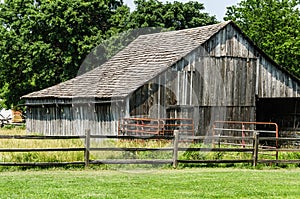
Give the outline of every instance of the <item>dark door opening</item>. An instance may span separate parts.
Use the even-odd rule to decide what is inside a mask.
[[[300,98],[259,98],[256,102],[256,119],[257,121],[268,122],[274,122],[278,124],[280,132],[281,131],[299,131],[300,129]]]

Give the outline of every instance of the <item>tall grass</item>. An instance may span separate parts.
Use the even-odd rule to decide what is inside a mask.
[[[21,163],[26,162],[66,162],[83,161],[84,153],[79,151],[73,152],[63,152],[56,151],[52,152],[0,152],[0,162],[17,162]],[[84,147],[84,144],[82,140],[77,139],[61,140],[63,139],[51,140],[46,140],[42,139],[38,140],[32,139],[1,139],[1,148],[73,148]],[[14,127],[16,128],[10,128],[8,129],[4,128],[0,129],[0,135],[26,135],[24,128]]]

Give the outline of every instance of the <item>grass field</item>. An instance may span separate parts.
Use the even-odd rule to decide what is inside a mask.
[[[284,170],[286,169],[270,170],[260,170],[225,168],[204,168],[200,169],[190,169],[174,170],[168,169],[150,170],[131,170],[123,171],[101,170],[94,170],[90,169],[84,170],[44,170],[34,171],[32,170],[0,173],[0,198],[87,198],[189,198],[291,198],[300,198],[300,169]]]

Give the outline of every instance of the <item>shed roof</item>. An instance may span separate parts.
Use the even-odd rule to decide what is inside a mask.
[[[217,24],[182,30],[157,33],[145,35],[141,35],[109,60],[100,66],[82,75],[48,88],[25,95],[23,98],[78,98],[82,97],[89,98],[122,98],[127,96],[133,92],[146,82],[150,81],[153,78],[181,59],[208,40],[232,21],[228,21]]]

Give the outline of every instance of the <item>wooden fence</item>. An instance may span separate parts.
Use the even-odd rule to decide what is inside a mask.
[[[255,166],[259,163],[283,163],[287,164],[292,163],[300,163],[300,159],[295,159],[291,160],[285,159],[279,159],[277,154],[273,159],[260,158],[260,153],[268,153],[270,156],[272,152],[276,154],[283,152],[300,152],[300,149],[296,147],[290,148],[263,147],[260,143],[264,140],[275,141],[287,141],[299,143],[300,142],[300,138],[285,138],[263,137],[259,136],[260,132],[258,131],[254,132],[253,136],[246,137],[242,136],[238,137],[234,136],[185,136],[185,140],[193,140],[193,146],[200,146],[194,143],[205,143],[200,147],[182,147],[181,144],[182,137],[179,132],[175,129],[174,136],[161,136],[157,135],[151,136],[115,136],[91,135],[90,131],[86,131],[86,134],[81,136],[45,136],[23,135],[0,135],[0,141],[4,139],[30,139],[39,140],[68,139],[80,139],[84,140],[84,147],[74,148],[0,148],[0,153],[23,152],[46,152],[61,151],[65,152],[70,151],[80,151],[84,153],[84,157],[83,161],[69,162],[0,162],[0,166],[47,166],[70,165],[83,165],[88,166],[91,164],[171,164],[175,169],[179,163],[201,164],[206,163],[249,163]],[[168,151],[172,153],[172,158],[168,159],[115,159],[93,160],[90,159],[90,153],[94,151],[117,151],[122,152],[127,151],[131,152],[148,151],[152,152],[159,151]],[[142,148],[122,147],[91,147],[91,139],[103,139],[126,140],[169,140],[171,147],[150,148],[140,147]],[[204,153],[208,152],[233,153],[243,153],[248,154],[249,159],[194,159],[190,160],[186,159],[180,159],[179,157],[181,152],[199,152]],[[236,141],[248,141],[253,143],[247,147],[220,146],[214,143],[221,141],[225,141],[226,140],[231,142]]]

